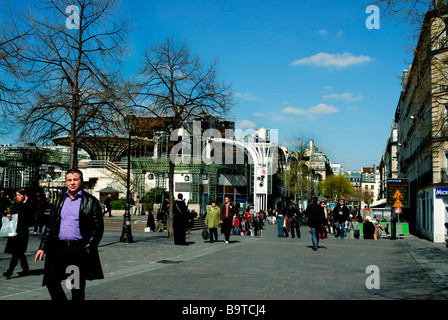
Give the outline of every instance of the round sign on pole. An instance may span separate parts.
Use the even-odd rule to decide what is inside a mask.
[[[401,207],[397,207],[396,209],[395,207],[395,213],[398,214],[402,213],[402,211]]]

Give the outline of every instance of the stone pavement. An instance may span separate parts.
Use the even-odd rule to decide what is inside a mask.
[[[276,231],[277,225],[266,225],[262,237],[238,236],[232,235],[230,244],[226,246],[220,233],[218,242],[212,243],[203,240],[199,230],[187,235],[188,246],[175,246],[172,239],[167,238],[166,233],[155,233],[133,232],[134,244],[119,243],[121,231],[106,230],[99,248],[105,279],[87,283],[86,300],[179,300],[187,306],[189,301],[228,301],[334,300],[445,300],[448,296],[448,250],[444,244],[437,244],[411,236],[403,237],[397,240],[382,239],[378,240],[336,239],[331,235],[321,242],[318,252],[311,250],[311,239],[306,226],[301,228],[302,238],[279,238]],[[43,262],[36,265],[33,261],[40,239],[31,235],[27,256],[31,269],[31,275],[26,277],[0,278],[0,300],[49,300],[47,289],[41,286]],[[367,268],[372,265],[377,267],[379,272],[379,288],[368,289],[366,285],[373,276]],[[11,256],[3,253],[6,239],[0,239],[0,271],[5,272]],[[14,272],[22,271],[19,265]]]

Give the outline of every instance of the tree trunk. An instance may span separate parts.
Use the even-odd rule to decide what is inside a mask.
[[[70,169],[77,169],[78,161],[78,149],[76,141],[76,133],[73,128],[70,133]]]
[[[169,211],[169,215],[167,223],[168,238],[174,238],[174,234],[173,223],[174,216],[173,209],[175,204],[174,191],[174,174],[175,164],[173,159],[172,158],[169,162],[169,196],[170,202]]]

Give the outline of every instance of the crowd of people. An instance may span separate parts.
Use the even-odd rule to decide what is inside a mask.
[[[80,290],[72,290],[72,298],[84,300],[85,280],[99,279],[103,277],[102,270],[98,266],[99,260],[97,246],[104,230],[102,219],[104,214],[97,199],[82,191],[83,182],[80,170],[73,170],[67,173],[67,181],[68,191],[60,197],[53,206],[46,230],[42,233],[44,211],[49,206],[40,191],[30,194],[22,188],[16,191],[14,199],[6,197],[4,190],[0,190],[0,213],[9,219],[16,214],[19,220],[17,225],[16,236],[8,238],[4,252],[12,255],[8,270],[2,273],[8,280],[19,262],[22,268],[21,276],[27,276],[29,268],[25,254],[28,243],[30,221],[34,226],[34,235],[42,235],[41,244],[35,258],[37,263],[47,254],[43,284],[47,286],[52,299],[67,299],[60,287],[60,280],[64,278],[58,274],[76,255],[75,260],[87,270],[83,277]],[[332,210],[327,209],[327,203],[314,198],[304,211],[298,207],[292,198],[284,198],[278,202],[276,208],[257,212],[251,207],[246,208],[241,215],[238,202],[234,206],[229,197],[225,197],[224,204],[219,208],[216,201],[212,201],[204,216],[205,230],[209,231],[210,243],[218,241],[218,227],[224,236],[224,242],[229,245],[230,235],[241,236],[262,236],[265,224],[277,224],[278,237],[301,237],[300,226],[305,226],[311,235],[313,251],[319,249],[319,240],[326,239],[330,233],[337,238],[361,238],[361,224],[363,224],[363,239],[378,239],[384,230],[377,219],[373,225],[369,216],[362,218],[359,210],[348,208],[342,198]],[[174,245],[187,245],[186,236],[193,226],[194,220],[200,216],[193,210],[189,210],[181,192],[174,203],[173,214]],[[68,232],[62,232],[64,223],[71,225],[71,213],[81,215],[77,208],[87,210],[85,214],[93,217],[88,226],[79,219],[79,225]],[[169,202],[167,197],[156,217],[156,231],[162,231],[167,219],[169,210]],[[89,256],[95,256],[94,265],[86,265],[86,255],[78,256],[79,250],[87,252]],[[56,260],[52,259],[56,253],[61,259]],[[63,215],[63,219],[57,219],[58,215]],[[76,208],[72,208],[72,202]]]
[[[301,226],[310,226],[310,214],[314,211],[323,212],[324,218],[322,225],[317,228],[316,236],[320,239],[326,239],[330,233],[341,239],[348,238],[361,239],[361,223],[363,227],[363,239],[379,239],[384,231],[383,227],[377,219],[373,224],[369,215],[363,218],[358,208],[348,208],[343,199],[339,200],[336,206],[330,210],[325,200],[318,203],[311,202],[305,211],[295,203],[294,199],[285,197],[277,203],[276,207],[255,212],[253,206],[249,206],[241,213],[239,202],[232,204],[230,197],[225,197],[225,203],[219,208],[216,201],[212,201],[203,216],[198,214],[194,209],[189,209],[180,193],[173,209],[176,230],[175,245],[188,245],[183,236],[179,238],[180,234],[191,232],[195,219],[202,218],[210,235],[210,243],[217,242],[219,227],[224,235],[227,244],[230,235],[245,236],[261,236],[265,224],[276,224],[278,237],[301,237]],[[169,213],[169,198],[166,198],[151,224],[151,230],[158,232],[167,232],[167,224]]]
[[[206,228],[210,229],[210,242],[217,242],[217,230],[220,226],[225,236],[225,242],[228,243],[228,234],[244,236],[251,235],[255,236],[262,235],[263,225],[268,224],[276,224],[278,237],[289,237],[290,233],[292,238],[301,238],[300,226],[305,226],[312,236],[313,250],[317,250],[319,239],[326,239],[330,233],[336,238],[369,239],[379,239],[384,231],[383,227],[377,219],[373,222],[369,215],[363,218],[359,209],[346,207],[344,199],[340,199],[334,208],[330,210],[326,202],[314,198],[305,210],[300,209],[293,199],[285,197],[277,203],[277,208],[255,212],[253,207],[247,207],[243,213],[239,214],[239,207],[233,207],[228,196],[223,206],[219,209],[214,201],[208,209],[205,218]],[[227,216],[223,216],[223,212],[227,212]]]
[[[220,226],[225,239],[225,243],[228,244],[231,234],[241,236],[245,236],[250,235],[257,236],[262,234],[264,222],[263,218],[259,212],[254,215],[253,209],[247,208],[241,216],[239,212],[240,208],[238,202],[236,205],[232,205],[229,197],[225,197],[225,201],[221,208],[217,208],[216,201],[212,201],[211,205],[207,210],[204,218],[205,228],[210,231],[210,242],[212,243],[218,241],[218,234],[217,230]]]

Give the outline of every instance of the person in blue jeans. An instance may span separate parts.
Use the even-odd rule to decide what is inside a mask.
[[[310,229],[312,241],[312,249],[317,252],[319,241],[319,231],[324,227],[326,223],[325,212],[325,202],[321,201],[319,205],[317,204],[318,198],[313,196],[312,203],[306,208],[305,215],[308,219],[308,225]]]
[[[279,213],[277,218],[278,220],[278,224],[277,228],[278,232],[278,237],[285,237],[283,225],[284,225],[284,222],[285,218],[283,214]]]
[[[348,209],[345,205],[345,201],[344,199],[340,199],[338,204],[334,207],[333,211],[333,215],[335,227],[335,237],[341,237],[341,239],[343,239],[345,235],[345,224],[346,222],[349,218],[349,214],[350,214]]]

